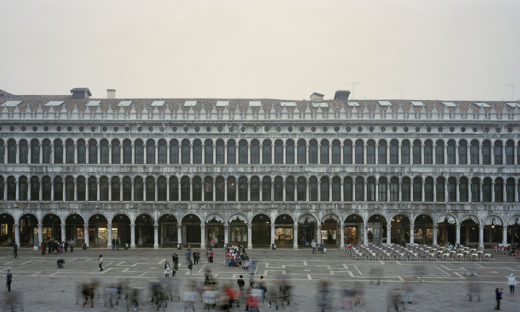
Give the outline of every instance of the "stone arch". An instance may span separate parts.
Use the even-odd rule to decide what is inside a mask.
[[[108,244],[108,221],[105,215],[98,213],[94,213],[89,216],[88,223],[89,231],[88,246],[106,247]]]
[[[18,224],[19,224],[20,236],[20,246],[30,247],[34,246],[34,243],[38,241],[34,234],[38,226],[38,218],[34,214],[28,213],[29,214],[24,214],[20,216]]]
[[[246,224],[248,224],[248,220],[247,217],[246,217],[241,214],[233,214],[232,216],[228,218],[228,223],[230,223],[236,221],[240,221]]]
[[[62,223],[61,219],[58,215],[51,213],[46,213],[41,219],[43,240],[57,240],[61,241],[62,237],[61,236],[61,223]]]
[[[361,215],[357,213],[352,213],[345,217],[344,222],[344,228],[343,228],[345,239],[345,244],[350,244],[357,245],[361,243],[363,239],[362,234],[363,236],[363,230],[365,221]]]
[[[469,214],[461,217],[460,220],[460,243],[467,246],[472,246],[477,247],[479,243],[479,227],[482,221],[478,217],[474,215]]]
[[[434,219],[430,214],[426,213],[421,213],[414,218],[414,238],[413,242],[417,244],[426,244],[431,245],[433,242],[433,229]]]
[[[267,214],[261,213],[256,213],[251,220],[252,230],[252,243],[253,247],[268,247],[271,243],[271,223],[272,223],[271,219]]]
[[[201,218],[201,216],[195,213],[188,213],[183,216],[182,221],[182,226],[183,236],[182,234],[183,243],[192,246],[200,246],[202,241],[201,230],[201,223],[204,218]]]
[[[85,232],[84,229],[85,222],[85,218],[79,213],[70,212],[63,216],[63,220],[65,220],[65,231],[67,240],[73,240],[76,246],[81,246],[85,241],[84,236]]]
[[[494,244],[499,244],[503,242],[504,235],[503,231],[504,225],[503,219],[499,216],[494,214],[490,214],[483,221],[484,229],[483,236],[483,240],[484,246],[489,248]]]
[[[14,234],[15,218],[10,214],[6,212],[0,214],[0,225],[1,227],[6,229],[6,231],[1,231],[0,234],[0,246],[9,246],[13,244],[15,240]]]
[[[342,242],[340,242],[341,220],[337,215],[333,213],[328,213],[321,218],[319,235],[318,239],[320,242],[322,241],[328,246],[332,247],[337,246]]]
[[[225,218],[218,214],[214,213],[213,213],[209,215],[205,218],[205,223],[206,223],[210,222],[214,220],[223,224],[225,223]]]
[[[411,233],[410,232],[410,217],[403,213],[399,213],[401,214],[396,214],[392,216],[391,221],[391,243],[404,244],[410,242]]]

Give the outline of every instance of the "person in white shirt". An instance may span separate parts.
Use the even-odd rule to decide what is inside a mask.
[[[515,277],[514,277],[513,273],[511,273],[508,278],[507,282],[510,290],[510,295],[514,295],[515,285],[516,287],[517,281]]]
[[[103,271],[103,258],[101,254],[100,254],[98,258],[99,271]]]

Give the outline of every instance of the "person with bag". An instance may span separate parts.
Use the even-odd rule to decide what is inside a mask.
[[[500,288],[496,288],[495,293],[496,305],[495,310],[500,310],[500,301],[502,300],[502,296],[503,292],[500,290],[504,290]]]

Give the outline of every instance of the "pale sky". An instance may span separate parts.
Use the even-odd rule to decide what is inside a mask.
[[[260,98],[307,99],[314,90],[331,99],[337,89],[352,89],[352,83],[356,81],[354,97],[360,99],[401,99],[401,88],[404,99],[511,100],[511,83],[515,84],[515,99],[520,98],[520,0],[307,0],[290,1],[252,0],[88,0],[0,0],[0,89],[16,94],[68,94],[72,87],[89,87],[95,97],[106,97],[106,88],[116,88],[118,97],[217,98]]]

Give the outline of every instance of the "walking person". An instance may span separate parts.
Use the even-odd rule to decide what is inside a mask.
[[[169,278],[170,273],[172,273],[172,269],[171,266],[168,261],[166,261],[164,267],[164,273],[166,278]]]
[[[511,273],[508,278],[508,281],[507,281],[510,291],[510,295],[514,295],[515,286],[517,285],[517,281],[513,273]]]
[[[7,288],[8,292],[11,292],[12,275],[11,271],[10,270],[10,269],[7,270],[6,280],[7,284]]]
[[[193,263],[191,259],[188,259],[188,265],[187,265],[189,270],[189,274],[190,276],[192,275]]]
[[[496,305],[495,310],[500,310],[500,301],[502,300],[502,296],[503,292],[500,290],[504,290],[500,288],[496,288],[495,293]]]
[[[240,298],[243,299],[244,299],[244,290],[245,282],[243,278],[243,275],[240,275],[238,281],[237,279],[237,284],[239,288],[240,294]]]
[[[186,262],[188,265],[191,260],[191,258],[192,254],[190,245],[188,245],[188,246],[185,253]]]
[[[70,251],[72,254],[74,247],[74,240],[71,239],[70,242],[69,246],[70,244]]]
[[[13,250],[14,258],[17,258],[17,254],[18,246],[16,242],[13,244]]]
[[[99,271],[103,271],[103,258],[101,254],[100,254],[98,258]]]

